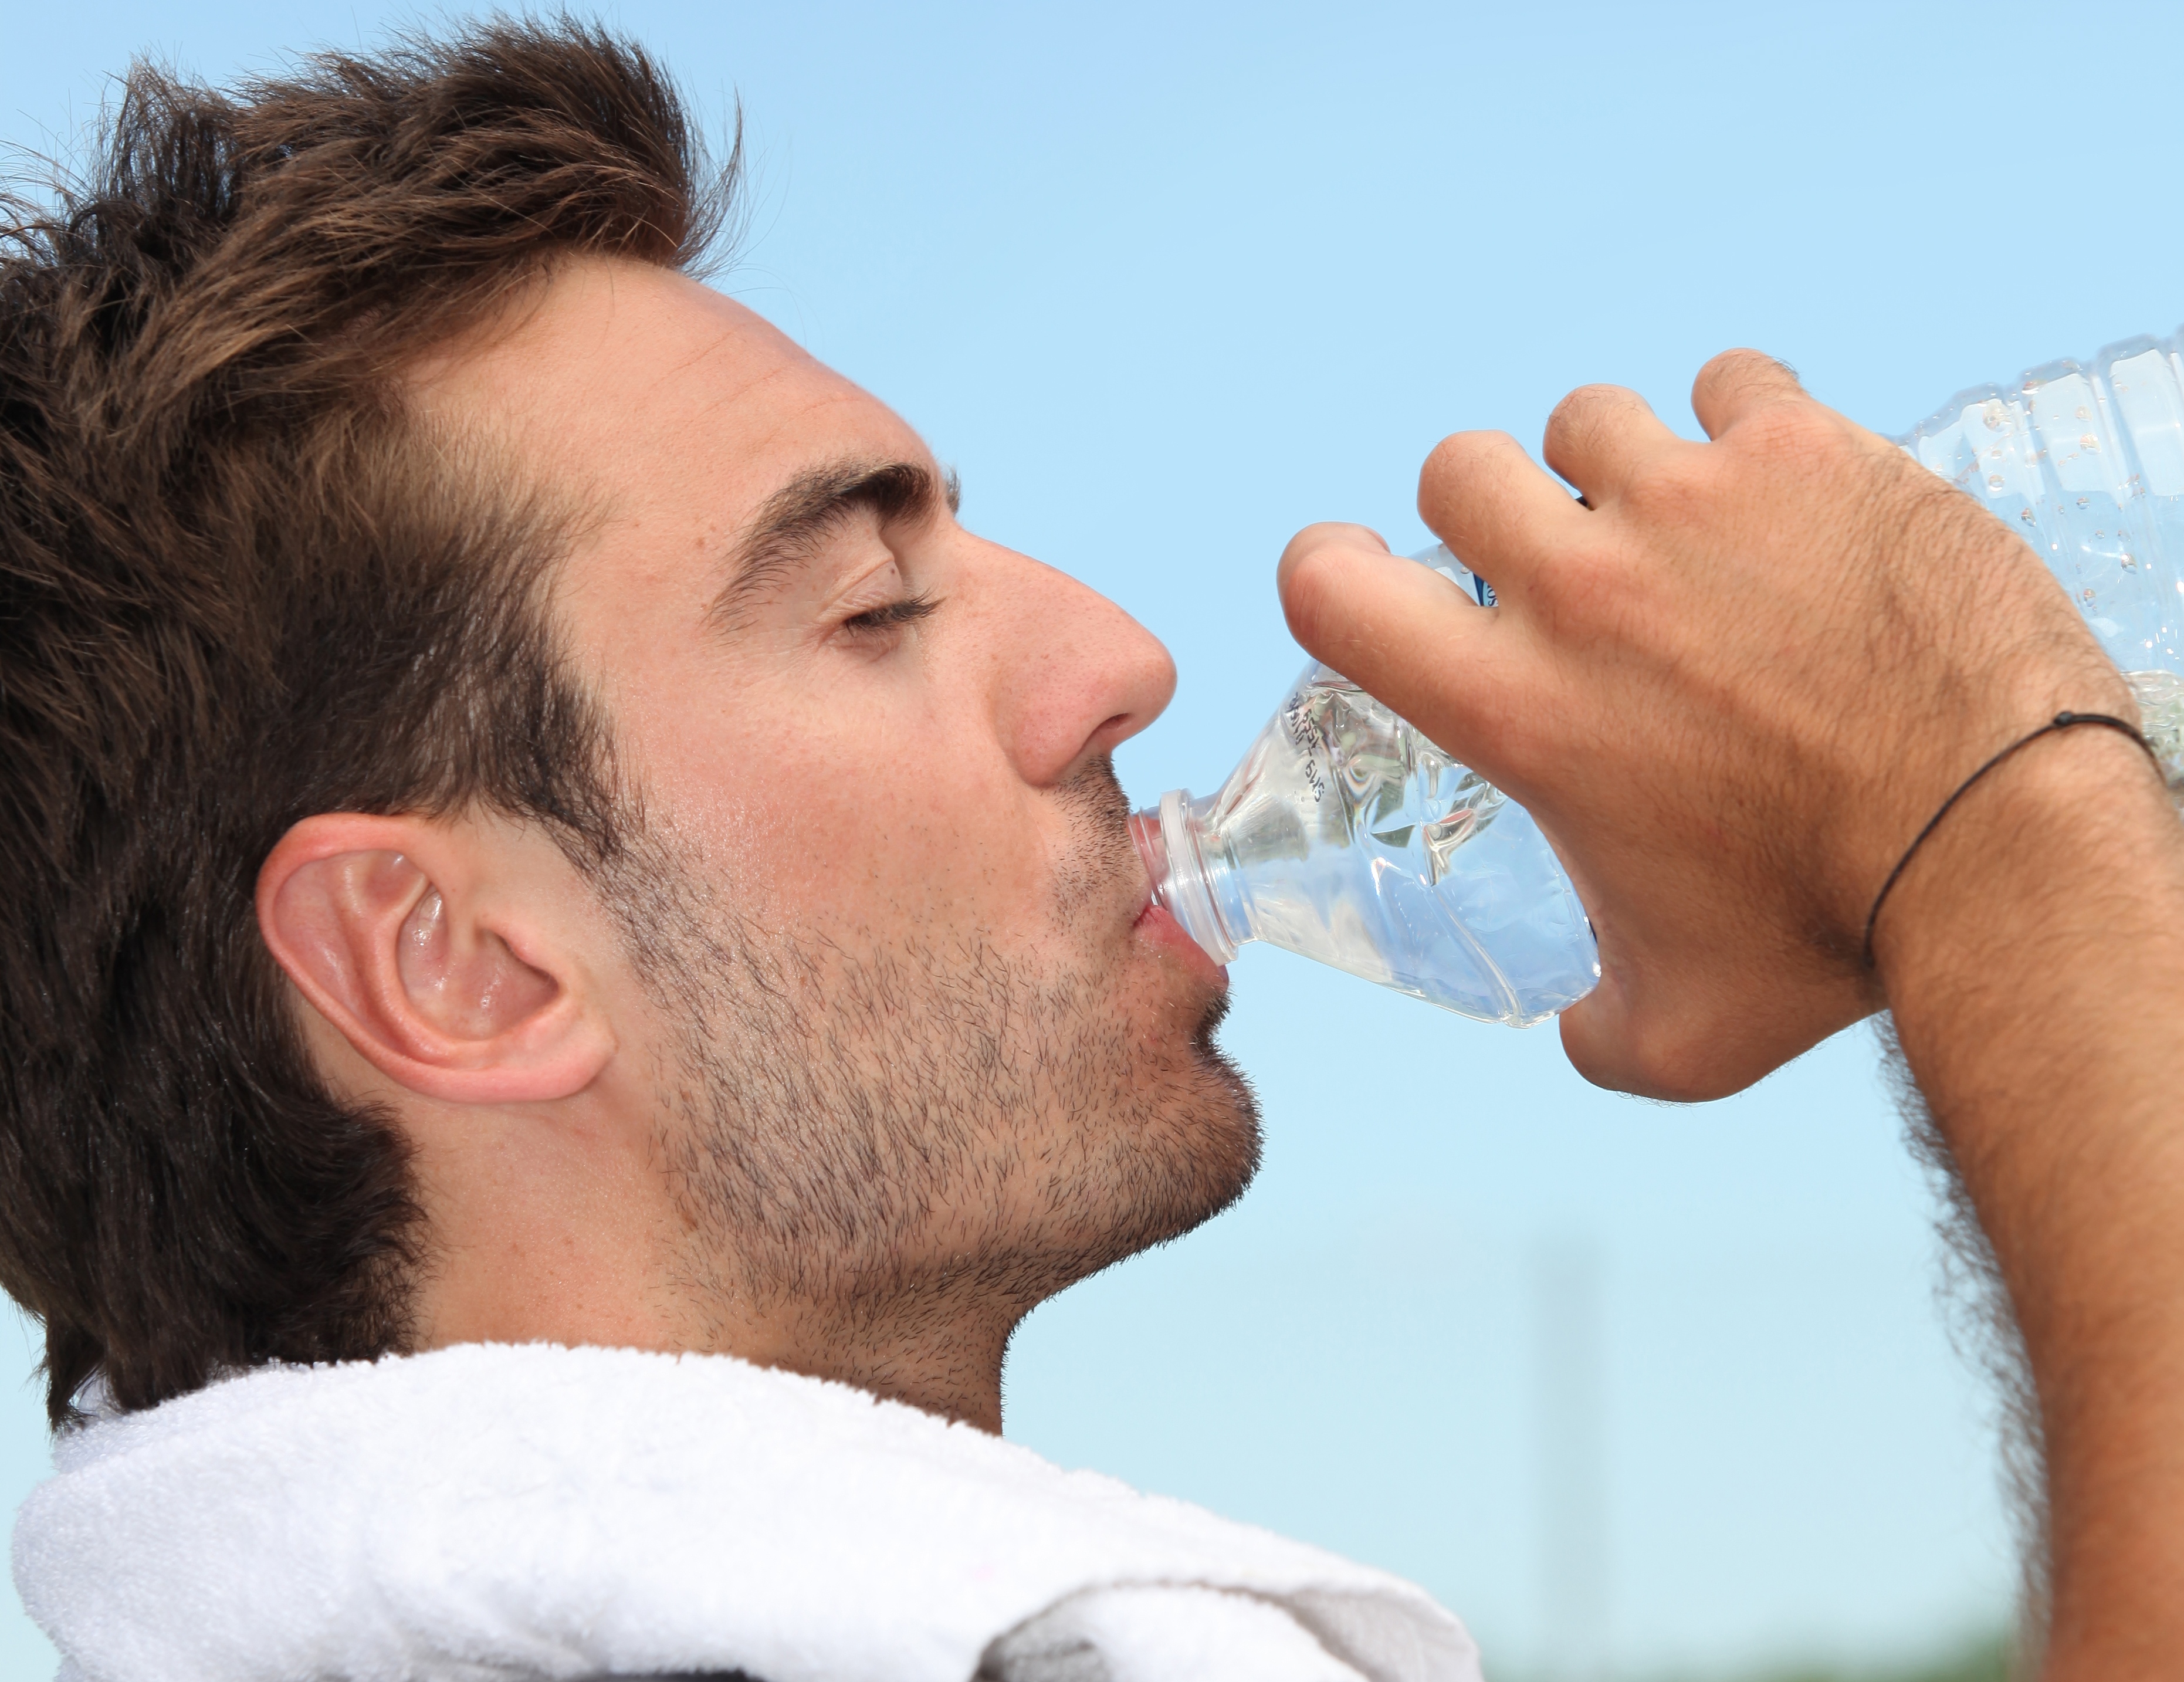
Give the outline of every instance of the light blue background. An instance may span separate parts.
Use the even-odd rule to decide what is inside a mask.
[[[1685,431],[1690,377],[1715,349],[1752,343],[1791,359],[1826,401],[1898,432],[1961,387],[2184,316],[2176,224],[2159,183],[2173,157],[2178,13],[2168,7],[1025,6],[662,3],[606,12],[665,55],[716,128],[739,91],[754,162],[745,260],[722,284],[900,409],[963,473],[971,524],[1092,581],[1167,640],[1183,674],[1174,709],[1118,758],[1134,794],[1219,779],[1299,665],[1270,588],[1273,558],[1302,522],[1356,517],[1414,548],[1416,465],[1446,432],[1499,426],[1533,445],[1555,399],[1590,379],[1631,384]],[[1914,1652],[2001,1622],[2013,1574],[1981,1392],[1949,1350],[1934,1307],[1927,1203],[1857,1031],[1730,1104],[1677,1111],[1600,1094],[1569,1073],[1552,1036],[1472,1026],[1275,952],[1241,958],[1228,1043],[1261,1083],[1270,1133],[1266,1174],[1244,1206],[1201,1234],[1069,1293],[1028,1322],[1009,1369],[1010,1433],[1047,1451],[1318,1540],[1415,1575],[1473,1622],[1502,1674],[1569,1657],[1547,1625],[1541,1517],[1539,1258],[1589,1246],[1602,1282],[1608,1649],[1617,1671]],[[37,5],[0,0],[0,138],[64,149],[136,48],[216,78],[316,42],[373,42],[394,11],[373,4]],[[44,1470],[32,1393],[0,1390],[0,1498],[14,1501]],[[0,1630],[0,1671],[38,1675],[50,1651],[22,1621]],[[27,1369],[36,1349],[0,1334],[0,1367]]]

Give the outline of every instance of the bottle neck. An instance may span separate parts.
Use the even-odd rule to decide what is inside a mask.
[[[1186,790],[1171,790],[1163,796],[1157,811],[1140,811],[1132,818],[1131,829],[1152,883],[1156,899],[1217,963],[1231,962],[1240,945],[1257,938],[1241,880],[1205,823],[1212,799],[1193,801]]]

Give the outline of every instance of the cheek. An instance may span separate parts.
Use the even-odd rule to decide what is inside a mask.
[[[1050,853],[1037,803],[1008,763],[989,727],[974,717],[941,715],[896,696],[781,696],[749,689],[711,730],[694,715],[655,720],[643,755],[650,811],[745,916],[771,915],[808,929],[992,928],[1018,925],[1039,913]]]

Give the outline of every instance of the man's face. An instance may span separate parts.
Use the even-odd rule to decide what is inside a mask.
[[[1174,677],[1166,651],[1117,607],[1059,572],[966,532],[929,451],[901,420],[733,301],[655,267],[585,259],[565,265],[515,328],[426,375],[421,401],[437,420],[482,430],[595,515],[553,587],[554,610],[580,677],[604,702],[638,838],[599,880],[622,943],[617,1030],[653,1091],[657,1153],[690,1229],[683,1262],[694,1297],[729,1294],[772,1314],[897,1314],[911,1301],[945,1317],[976,1292],[1012,1317],[1078,1276],[1201,1221],[1240,1193],[1256,1161],[1256,1126],[1247,1089],[1212,1046],[1225,977],[1149,898],[1107,754],[1166,705]]]

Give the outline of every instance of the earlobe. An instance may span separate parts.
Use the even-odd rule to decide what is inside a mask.
[[[524,894],[507,891],[522,869],[495,856],[492,836],[425,819],[326,813],[298,822],[272,851],[260,872],[256,902],[261,937],[304,1000],[381,1073],[421,1095],[462,1104],[541,1101],[569,1095],[588,1084],[612,1054],[613,1039],[577,983],[579,973],[544,932],[551,922],[524,917]]]

